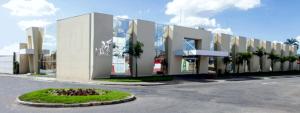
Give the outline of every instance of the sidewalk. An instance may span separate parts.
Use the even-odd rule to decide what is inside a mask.
[[[171,82],[113,82],[105,81],[95,80],[91,80],[93,81],[88,82],[93,84],[108,85],[118,85],[133,86],[150,86],[163,85],[167,85]]]
[[[106,85],[117,85],[134,86],[151,86],[162,85],[166,85],[170,83],[171,82],[114,82],[104,81],[96,80],[92,80],[88,82],[70,82],[71,83],[91,84]],[[56,78],[51,76],[44,76],[46,75],[37,76],[25,74],[14,75],[12,74],[0,74],[0,76],[12,77],[25,78],[38,81],[45,81],[49,82],[54,81],[58,81]],[[70,81],[59,81],[60,82],[68,82]]]
[[[11,74],[0,74],[0,76],[12,77],[25,78],[26,78],[39,81],[56,81],[56,78],[51,76],[42,75],[38,76],[26,74],[17,74],[19,75]]]
[[[64,81],[60,81],[55,78],[55,76],[47,76],[43,75],[39,76],[24,74],[20,75],[6,74],[0,74],[0,76],[13,77],[24,78],[33,80],[38,81],[55,82],[53,81],[64,82],[74,83],[85,84],[106,85],[114,85],[133,86],[149,86],[166,85],[177,84],[183,82],[187,82],[187,81],[191,82],[208,83],[212,83],[212,82],[216,83],[220,83],[236,81],[240,81],[259,80],[275,79],[282,78],[289,78],[300,77],[300,75],[294,75],[276,76],[267,76],[269,77],[263,76],[259,76],[243,77],[218,79],[194,79],[196,78],[188,79],[182,79],[182,78],[177,80],[162,82],[113,82],[98,80],[92,80],[88,82],[76,82]]]

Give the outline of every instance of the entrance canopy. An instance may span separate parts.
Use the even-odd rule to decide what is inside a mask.
[[[203,56],[218,57],[225,57],[229,56],[229,52],[223,51],[217,51],[201,50],[177,50],[175,54],[177,56]]]

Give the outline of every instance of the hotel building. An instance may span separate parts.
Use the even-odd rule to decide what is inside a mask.
[[[59,20],[57,22],[57,55],[56,59],[57,71],[57,79],[69,81],[88,81],[97,78],[103,78],[111,76],[120,76],[132,74],[129,67],[131,63],[134,70],[137,65],[139,76],[150,76],[156,74],[176,75],[195,74],[207,74],[212,72],[225,73],[225,65],[222,59],[225,57],[231,57],[233,61],[227,70],[233,73],[238,72],[237,67],[234,59],[237,53],[244,52],[254,52],[258,47],[262,47],[268,52],[274,51],[279,55],[296,55],[296,48],[293,46],[250,38],[239,36],[234,36],[226,34],[214,34],[202,28],[191,28],[174,25],[166,25],[160,24],[150,21],[135,19],[136,20],[118,18],[111,15],[99,13],[91,13],[82,15]],[[138,41],[144,43],[143,53],[139,59],[135,59],[124,52],[128,49],[129,42],[135,43]],[[249,65],[244,70],[243,66],[239,68],[239,72],[255,72],[260,71],[259,64],[259,57],[253,56]],[[263,71],[267,72],[272,69],[270,61],[265,55],[262,61]],[[279,71],[280,63],[277,62],[273,69]],[[296,63],[292,63],[294,69],[298,69]],[[285,64],[285,70],[289,69],[287,64]]]

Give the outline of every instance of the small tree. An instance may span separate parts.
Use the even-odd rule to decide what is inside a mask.
[[[295,56],[290,56],[287,58],[289,62],[289,69],[292,70],[293,70],[293,64],[297,59],[297,57]]]
[[[284,64],[287,60],[288,61],[289,58],[285,56],[283,56],[279,58],[279,60],[281,64],[281,71],[285,71],[282,69],[284,68]]]
[[[271,63],[272,73],[274,70],[274,64],[278,61],[280,57],[276,54],[275,54],[274,50],[272,50],[268,57],[268,59],[272,60],[271,61]]]
[[[19,63],[16,59],[18,58],[16,58],[17,56],[15,51],[13,54],[13,74],[19,74]]]
[[[245,73],[246,71],[246,65],[244,65],[249,63],[252,56],[253,56],[251,52],[241,52],[242,53],[239,53],[240,58],[241,57],[243,63],[244,71]],[[249,69],[250,71],[250,68]]]
[[[237,66],[237,73],[240,73],[240,65],[244,64],[243,63],[243,59],[241,55],[239,54],[237,54],[236,57],[236,61],[235,62]]]
[[[143,49],[142,49],[144,45],[144,44],[138,41],[134,44],[135,43],[131,42],[130,41],[129,46],[128,49],[123,53],[126,53],[130,55],[130,56],[135,58],[136,59],[135,64],[136,62],[135,72],[136,72],[135,74],[137,78],[138,74],[138,57],[139,59],[143,52]],[[132,61],[130,65],[131,70],[132,70]],[[131,71],[131,76],[132,74],[133,71]]]
[[[228,73],[227,69],[228,65],[231,61],[231,58],[229,57],[225,57],[223,58],[223,62],[225,65],[225,73]]]
[[[289,38],[291,39],[288,39],[283,43],[288,45],[292,45],[296,46],[297,50],[299,49],[299,41],[298,40],[294,38]]]
[[[253,54],[259,57],[259,59],[260,71],[264,70],[263,69],[263,63],[262,65],[263,61],[263,56],[266,55],[265,49],[262,47],[259,48],[259,46],[257,49]]]
[[[232,65],[232,68],[234,72],[238,72],[236,70],[236,65],[238,65],[238,61],[237,63],[238,59],[237,61],[238,54],[236,54],[237,48],[237,44],[235,43],[234,42],[231,48],[231,53],[230,54],[232,58],[232,61],[234,65]]]
[[[298,72],[300,69],[300,62],[299,64],[300,60],[300,55],[296,56],[298,57],[297,61],[298,60],[297,62],[298,66]]]

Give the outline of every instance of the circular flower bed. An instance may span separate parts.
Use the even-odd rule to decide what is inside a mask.
[[[92,89],[70,88],[72,89],[57,89],[51,88],[49,89],[44,89],[31,92],[25,94],[18,97],[17,101],[22,104],[35,106],[56,107],[70,107],[83,106],[102,105],[113,104],[131,101],[135,99],[134,95],[131,94],[126,92],[113,90]]]
[[[98,95],[103,94],[106,92],[104,91],[98,91],[95,89],[53,89],[55,90],[50,90],[50,94],[51,93],[55,95],[64,96],[83,96],[94,95]]]

